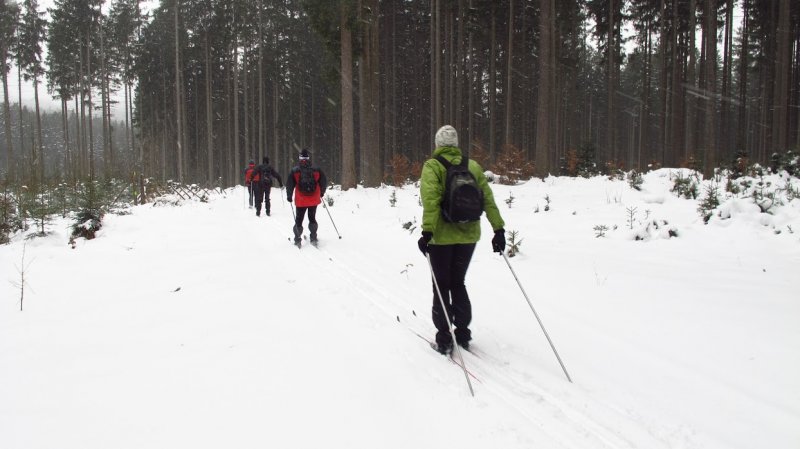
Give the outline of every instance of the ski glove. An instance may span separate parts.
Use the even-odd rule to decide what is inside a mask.
[[[433,233],[429,231],[422,231],[422,235],[418,241],[418,245],[420,250],[423,254],[423,255],[427,255],[428,251],[428,242],[432,239]]]
[[[292,201],[292,199],[290,195],[288,198],[287,196],[287,202],[291,203]]]
[[[492,246],[494,252],[502,253],[506,245],[505,232],[503,228],[502,228],[495,231],[495,234],[492,240]]]

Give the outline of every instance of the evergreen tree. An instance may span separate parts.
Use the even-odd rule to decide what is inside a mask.
[[[8,75],[10,70],[11,48],[17,29],[19,22],[19,9],[17,5],[4,0],[0,5],[0,76],[2,80],[4,98],[3,107],[3,118],[5,134],[6,151],[5,166],[5,181],[14,180],[16,176],[12,135],[10,100],[8,85]]]
[[[45,40],[47,21],[43,18],[44,13],[40,11],[37,0],[25,0],[23,4],[22,19],[19,30],[19,45],[18,52],[19,60],[25,81],[33,81],[35,99],[36,121],[36,128],[34,150],[34,154],[32,159],[31,176],[35,177],[34,173],[37,168],[40,182],[44,182],[44,150],[41,126],[41,117],[39,99],[39,81],[44,73],[44,68],[42,58],[42,44]]]

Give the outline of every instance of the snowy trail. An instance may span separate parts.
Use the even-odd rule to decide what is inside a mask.
[[[668,201],[637,203],[642,196],[618,181],[556,179],[517,186],[492,186],[498,199],[515,196],[514,208],[502,207],[509,229],[523,232],[523,252],[511,261],[575,382],[568,383],[511,274],[484,237],[477,247],[467,280],[473,304],[473,354],[463,353],[474,380],[475,398],[469,394],[461,368],[429,349],[420,337],[432,338],[430,272],[417,247],[419,208],[416,188],[328,190],[336,205],[329,208],[343,239],[338,239],[326,210],[318,210],[320,246],[296,248],[290,241],[293,217],[282,191],[273,190],[273,216],[257,218],[244,204],[243,188],[232,189],[203,203],[137,206],[130,215],[108,216],[98,239],[67,246],[67,221],[55,220],[53,236],[0,246],[0,269],[8,281],[0,286],[0,446],[4,449],[135,449],[159,447],[219,448],[308,447],[405,449],[409,447],[623,449],[789,449],[800,443],[800,384],[800,333],[794,319],[800,311],[794,278],[800,252],[796,234],[771,232],[769,217],[756,215],[708,226],[699,223],[692,205],[664,194]],[[624,217],[624,205],[606,202],[608,190],[673,221],[682,238],[633,243],[619,231],[605,239],[594,238],[591,226]],[[28,261],[25,312],[18,312],[16,277],[24,243]],[[773,220],[800,228],[800,200],[793,200]],[[668,188],[662,172],[650,174],[647,199]],[[555,209],[545,215],[530,213],[547,193]]]
[[[538,430],[553,440],[581,441],[581,447],[592,448],[624,449],[647,446],[651,448],[670,447],[663,442],[651,439],[637,431],[631,438],[621,434],[605,424],[594,420],[571,405],[537,386],[531,375],[511,370],[514,363],[500,363],[488,353],[482,353],[479,357],[462,350],[468,370],[476,375],[478,383],[473,379],[476,395],[491,394],[501,400]],[[408,316],[407,300],[402,299],[411,296],[428,296],[429,285],[423,284],[412,288],[401,283],[390,285],[380,285],[370,278],[369,265],[362,262],[378,255],[374,253],[358,254],[358,260],[344,260],[335,253],[348,243],[339,244],[331,239],[328,244],[315,249],[324,255],[323,262],[311,249],[304,247],[300,252],[307,251],[303,255],[313,256],[314,263],[321,270],[327,269],[335,283],[346,282],[350,288],[379,309],[389,320],[393,317],[414,334],[431,336],[435,331],[430,322],[414,314]],[[593,409],[609,417],[606,421],[618,422],[629,418],[612,409],[595,402],[586,395],[582,400],[586,408],[589,401],[593,402]],[[271,222],[273,229],[290,229],[293,222],[286,222],[281,215]],[[467,387],[463,379],[455,379],[465,391]],[[355,230],[358,236],[367,230]],[[564,391],[569,394],[570,387],[564,387]],[[586,393],[572,388],[579,393]],[[576,447],[571,444],[566,447]]]

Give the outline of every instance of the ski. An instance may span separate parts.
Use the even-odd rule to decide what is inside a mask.
[[[409,328],[412,332],[420,338],[426,341],[433,350],[437,352],[437,354],[444,355],[439,352],[436,348],[437,347],[435,342]],[[452,363],[462,368],[464,367],[456,360],[455,361],[453,350],[447,355],[447,359]],[[465,370],[469,376],[480,383],[483,382],[475,376],[471,371],[465,369]]]

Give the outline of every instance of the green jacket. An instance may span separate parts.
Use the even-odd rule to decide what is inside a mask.
[[[422,230],[432,232],[433,236],[429,244],[440,245],[476,243],[480,238],[481,230],[480,221],[468,223],[448,223],[442,217],[440,205],[442,200],[445,187],[446,169],[441,163],[434,159],[429,159],[424,164],[421,171],[420,192],[423,207]],[[480,165],[473,160],[469,160],[468,165],[469,170],[475,177],[484,195],[484,211],[494,231],[504,227],[504,223],[494,199],[492,191]],[[433,152],[432,157],[440,155],[455,165],[460,162],[462,155],[460,149],[456,147],[437,147]]]

